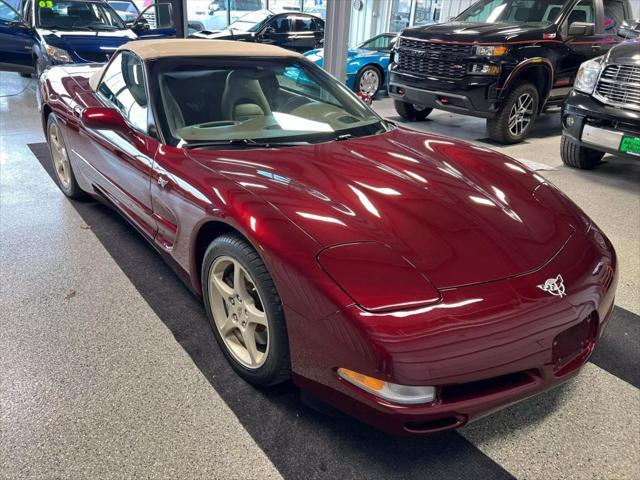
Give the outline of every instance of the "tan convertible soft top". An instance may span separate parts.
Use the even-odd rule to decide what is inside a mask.
[[[300,54],[274,46],[251,42],[220,40],[194,39],[175,39],[136,40],[129,42],[119,47],[117,51],[124,50],[132,51],[144,60],[171,57],[219,56],[248,57],[303,57]],[[96,90],[103,71],[104,67],[94,73],[90,79],[90,84],[93,90]]]

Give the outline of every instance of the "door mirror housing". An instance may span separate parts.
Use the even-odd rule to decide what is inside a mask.
[[[9,23],[8,26],[13,29],[18,29],[26,31],[31,31],[31,28],[24,20],[20,19],[16,20]]]
[[[135,32],[147,31],[151,28],[148,22],[145,18],[138,18],[138,19],[131,23],[131,24],[130,28]]]
[[[265,28],[263,32],[263,35],[268,36],[270,36],[276,33],[276,31],[274,27],[270,26],[266,28]]]
[[[595,31],[595,24],[590,22],[573,22],[569,27],[568,34],[571,36],[576,36],[585,35],[583,36],[593,35]]]
[[[123,133],[127,133],[131,130],[124,118],[119,111],[113,108],[99,107],[91,107],[84,109],[81,115],[82,124],[88,129],[103,130],[110,130]]]

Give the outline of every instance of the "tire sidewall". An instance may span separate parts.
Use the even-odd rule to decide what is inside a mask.
[[[286,327],[281,303],[278,296],[278,304],[274,305],[272,298],[263,282],[256,265],[247,258],[243,249],[239,247],[238,243],[228,239],[239,239],[249,245],[247,241],[239,237],[226,235],[213,241],[205,253],[201,273],[203,300],[207,316],[217,342],[233,369],[242,377],[252,383],[265,386],[278,383],[277,378],[283,367],[282,361],[289,361],[289,350]],[[266,313],[269,331],[269,344],[267,358],[262,366],[255,369],[250,369],[241,364],[228,350],[215,322],[209,298],[210,293],[209,284],[209,274],[214,261],[221,256],[228,256],[239,262],[249,273],[260,296]],[[258,255],[259,262],[264,264]]]

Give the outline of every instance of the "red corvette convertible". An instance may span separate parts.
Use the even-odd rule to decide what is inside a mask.
[[[148,239],[201,299],[220,347],[239,376],[257,385],[271,385],[292,378],[295,384],[357,418],[395,434],[420,434],[453,428],[559,384],[577,373],[593,350],[611,313],[617,280],[616,255],[610,242],[585,214],[552,185],[510,157],[453,139],[407,130],[383,120],[349,90],[300,55],[266,45],[196,40],[149,40],[123,45],[106,66],[62,66],[49,69],[40,79],[42,119],[60,189],[71,199],[88,193],[113,205]]]

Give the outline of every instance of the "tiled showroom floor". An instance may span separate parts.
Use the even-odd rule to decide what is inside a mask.
[[[640,323],[640,163],[608,157],[606,163],[591,173],[566,169],[559,159],[559,114],[542,116],[531,140],[505,148],[485,143],[484,121],[441,112],[409,127],[473,141],[530,163],[577,202],[611,238],[619,254],[620,276],[615,316],[591,362],[576,379],[561,387],[494,414],[460,430],[422,438],[399,439],[381,434],[348,418],[321,415],[300,402],[297,391],[289,385],[263,391],[247,386],[226,364],[205,321],[202,307],[136,232],[109,209],[93,201],[70,202],[59,191],[33,153],[42,154],[43,137],[32,82],[10,73],[0,73],[0,420],[0,478],[282,478],[299,479],[328,478],[448,478],[607,479],[640,478],[640,375],[638,371]],[[389,98],[374,101],[374,108],[389,119],[398,120]]]

